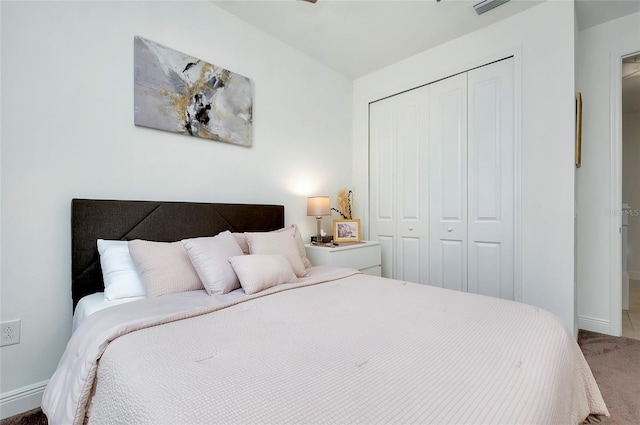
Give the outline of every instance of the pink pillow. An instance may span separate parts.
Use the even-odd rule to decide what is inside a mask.
[[[215,294],[224,294],[240,287],[240,283],[228,259],[233,256],[243,255],[243,253],[235,238],[228,230],[212,237],[205,237],[186,239],[181,241],[188,253],[190,260],[205,288],[210,295]]]
[[[300,232],[296,224],[291,225],[278,230],[265,233],[289,233],[293,235],[296,241],[298,251],[301,258],[303,262],[305,268],[309,268],[313,266],[312,265],[306,256],[306,252],[303,240]],[[245,233],[232,233],[241,249],[245,255],[250,253],[249,247]]]
[[[141,240],[131,240],[129,244],[129,251],[142,281],[145,284],[148,296],[153,297],[172,293],[203,289],[203,286],[194,268],[186,251],[181,242],[164,243]]]
[[[253,294],[277,285],[284,283],[297,282],[296,276],[292,269],[288,259],[281,255],[243,255],[232,257],[229,260],[240,281],[242,287],[246,294]]]
[[[301,277],[305,276],[307,272],[299,253],[296,240],[292,232],[285,231],[281,232],[251,233],[245,233],[246,238],[252,255],[283,255],[290,263],[297,277]]]
[[[296,241],[297,245],[298,251],[305,267],[308,268],[312,267],[310,262],[306,256],[306,252],[303,240],[300,232],[296,224],[292,224],[292,225],[276,231],[274,232],[281,232],[288,233],[286,232],[292,233]]]

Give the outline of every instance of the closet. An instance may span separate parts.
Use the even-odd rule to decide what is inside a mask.
[[[515,289],[514,244],[515,179],[513,58],[509,58],[371,103],[369,132],[370,154],[369,160],[370,180],[370,239],[379,241],[382,249],[382,276],[508,299],[518,299]]]

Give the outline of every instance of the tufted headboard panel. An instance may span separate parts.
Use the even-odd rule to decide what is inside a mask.
[[[74,310],[77,303],[83,296],[104,290],[102,275],[96,243],[97,239],[125,240],[140,239],[165,242],[172,242],[187,238],[213,236],[224,230],[235,232],[276,230],[284,227],[284,207],[279,205],[233,204],[178,202],[131,201],[113,200],[73,199],[71,211],[72,245],[72,294]]]

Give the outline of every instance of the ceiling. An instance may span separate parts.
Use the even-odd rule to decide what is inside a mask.
[[[355,79],[430,48],[508,17],[542,2],[529,0],[513,0],[478,17],[472,5],[479,1],[463,0],[408,0],[318,0],[316,4],[295,0],[210,0],[211,2],[287,44],[303,52],[345,76]]]
[[[512,0],[482,15],[477,15],[473,7],[479,0],[354,0],[318,0],[316,4],[295,0],[209,0],[214,4],[287,44],[301,51],[345,76],[354,79],[382,68],[440,44],[489,25],[539,4],[545,0]],[[579,29],[584,29],[640,10],[640,0],[576,0],[576,13]]]
[[[210,2],[322,63],[348,78],[355,79],[428,49],[506,18],[540,4],[546,0],[513,0],[478,16],[472,6],[481,0],[358,0],[318,0],[315,4],[297,0],[209,0]],[[640,0],[576,0],[576,17],[579,31],[640,10]],[[640,110],[640,74],[623,79],[624,90],[632,90],[632,96],[625,96],[624,111],[634,107]]]

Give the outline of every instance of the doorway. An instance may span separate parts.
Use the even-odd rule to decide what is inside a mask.
[[[622,202],[620,210],[621,215],[622,251],[622,336],[636,339],[640,339],[640,187],[637,183],[640,179],[640,52],[622,59],[622,80],[621,84],[622,94]]]

